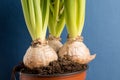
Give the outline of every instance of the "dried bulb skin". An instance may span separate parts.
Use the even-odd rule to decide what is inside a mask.
[[[51,35],[49,35],[48,41],[48,45],[53,48],[57,53],[59,50],[63,45],[60,41],[60,38],[56,38]]]
[[[69,58],[75,62],[77,62],[81,64],[86,64],[93,60],[96,56],[96,54],[92,55],[90,55],[90,51],[89,50],[86,46],[82,41],[79,40],[81,39],[77,39],[75,40],[68,40],[63,46],[60,50],[58,54],[59,56],[63,58],[64,57],[68,56]]]
[[[35,46],[30,46],[26,52],[26,54],[24,56],[23,61],[26,67],[31,68],[29,69],[39,68],[40,67],[49,65],[49,63],[53,61],[58,59],[58,57],[56,53],[49,45],[46,44],[42,45],[43,44]]]

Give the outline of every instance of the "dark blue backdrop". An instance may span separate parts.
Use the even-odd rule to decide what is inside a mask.
[[[83,32],[83,37],[84,35],[86,45],[90,48],[91,52],[92,53],[96,53],[97,55],[96,59],[92,62],[88,65],[90,65],[87,76],[87,80],[120,80],[120,69],[119,71],[120,65],[120,7],[120,0],[87,0],[86,17],[85,26]],[[30,44],[31,40],[26,27],[25,24],[23,16],[21,7],[20,0],[0,0],[0,80],[10,80],[10,76],[12,68],[15,65],[22,60],[22,58],[26,50]],[[65,39],[66,34],[65,30],[62,36],[63,40],[64,43],[66,39],[66,37]]]

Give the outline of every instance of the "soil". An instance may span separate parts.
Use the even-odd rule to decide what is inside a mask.
[[[15,70],[18,70],[19,72],[19,70],[24,73],[34,74],[47,75],[62,74],[74,72],[78,71],[82,71],[87,69],[87,65],[85,64],[80,64],[72,61],[68,59],[65,59],[59,58],[59,60],[51,62],[47,67],[45,67],[35,68],[34,70],[28,69],[30,68],[25,67],[23,63],[18,67],[19,68]]]

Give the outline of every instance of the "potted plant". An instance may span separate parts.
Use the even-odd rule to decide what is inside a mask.
[[[30,34],[33,41],[32,43],[26,52],[23,58],[23,62],[21,63],[13,69],[11,80],[15,80],[15,72],[19,72],[20,76],[20,80],[85,80],[86,76],[86,71],[88,67],[88,63],[94,59],[96,55],[90,55],[90,51],[89,50],[83,42],[83,38],[81,36],[82,31],[84,23],[85,15],[85,0],[21,0],[24,16],[26,23],[28,29]],[[65,23],[66,24],[68,35],[66,43],[63,46],[60,40],[60,36],[64,27]],[[50,34],[49,38],[47,40],[46,37],[47,26],[48,26]]]

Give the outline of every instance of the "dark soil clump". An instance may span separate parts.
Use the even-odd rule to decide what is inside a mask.
[[[79,71],[83,71],[87,69],[87,65],[85,64],[80,64],[72,61],[68,59],[64,59],[60,58],[59,59],[58,61],[54,61],[49,64],[48,66],[44,67],[36,68],[33,70],[30,69],[26,67],[22,64],[24,66],[21,70],[21,72],[26,73],[33,74],[48,75],[62,74],[74,72]]]

